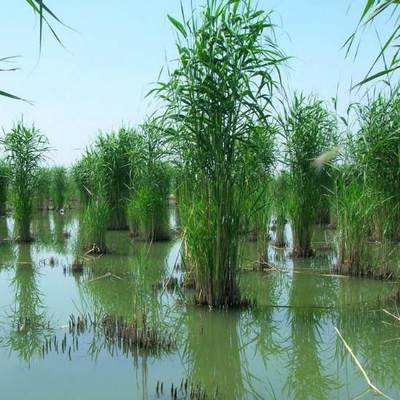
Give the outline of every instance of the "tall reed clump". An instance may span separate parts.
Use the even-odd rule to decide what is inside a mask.
[[[335,144],[336,128],[336,121],[327,110],[322,102],[312,97],[306,98],[302,95],[295,95],[292,101],[284,111],[284,117],[281,121],[286,141],[286,152],[287,162],[290,168],[289,184],[290,188],[290,195],[289,212],[292,224],[293,234],[293,256],[298,257],[308,257],[314,254],[311,243],[313,234],[313,229],[321,196],[324,191],[324,169],[326,165],[327,159]]]
[[[76,187],[79,197],[79,201],[81,206],[86,206],[90,199],[92,193],[90,189],[91,182],[90,181],[90,177],[91,159],[90,154],[87,150],[83,157],[72,167],[72,177]]]
[[[75,172],[82,180],[85,184],[84,190],[87,192],[81,218],[80,239],[80,245],[84,251],[90,254],[102,254],[107,252],[106,239],[106,232],[109,220],[110,210],[107,200],[107,195],[104,189],[102,175],[98,173],[102,167],[102,160],[98,153],[92,149],[87,149],[81,160],[75,168]]]
[[[363,182],[362,177],[358,176],[352,168],[348,167],[341,167],[340,173],[337,177],[334,192],[332,198],[337,218],[337,234],[336,238],[338,250],[338,256],[336,268],[339,273],[353,275],[364,275],[364,272],[370,267],[365,264],[368,263],[368,248],[369,230],[371,225],[373,206],[371,202],[370,194]]]
[[[243,159],[243,163],[247,168],[247,175],[242,187],[242,191],[247,194],[243,210],[243,217],[242,224],[248,240],[256,241],[256,248],[259,265],[261,267],[268,262],[267,241],[269,234],[269,225],[271,214],[271,203],[269,195],[269,189],[272,179],[272,169],[275,159],[275,143],[276,127],[272,125],[266,127],[257,125],[253,127],[252,137],[251,142],[247,143],[242,149],[240,143],[238,147]]]
[[[36,178],[34,200],[34,208],[39,210],[46,211],[50,209],[51,193],[50,189],[51,187],[51,182],[52,178],[51,169],[47,167],[40,167],[36,174]]]
[[[18,241],[27,242],[31,241],[30,227],[32,212],[33,198],[35,190],[36,176],[40,163],[44,160],[46,152],[48,149],[48,140],[40,131],[33,126],[31,128],[25,127],[22,121],[16,124],[14,128],[3,137],[0,142],[4,147],[10,167],[11,201],[15,221],[16,237]]]
[[[398,239],[400,238],[400,111],[400,95],[396,93],[386,99],[382,94],[368,100],[367,104],[357,105],[357,122],[360,127],[354,139],[354,150],[356,167],[362,171],[364,181],[369,190],[379,201],[381,205],[374,211],[372,233],[373,239],[380,241]]]
[[[65,204],[66,195],[67,189],[67,173],[65,167],[54,167],[51,171],[51,195],[54,209],[58,211],[64,208]]]
[[[181,21],[168,17],[177,30],[178,64],[166,83],[161,83],[155,91],[166,104],[165,117],[174,129],[167,131],[181,164],[182,178],[179,194],[179,210],[183,228],[185,255],[195,278],[196,303],[219,307],[237,306],[241,303],[237,273],[240,259],[241,223],[251,187],[247,182],[250,173],[247,161],[255,142],[255,124],[267,129],[269,122],[268,108],[271,103],[273,91],[277,85],[274,76],[279,77],[279,68],[285,58],[275,42],[269,14],[254,8],[251,0],[232,1],[208,0],[200,15],[194,12],[190,18],[183,17]]]
[[[142,240],[153,241],[168,240],[170,236],[168,222],[168,207],[167,198],[169,193],[170,183],[169,169],[165,157],[166,149],[162,135],[162,129],[155,119],[151,119],[139,127],[139,135],[131,153],[132,158],[131,162],[133,179],[131,191],[131,196],[128,206],[128,218],[131,234]]]
[[[129,189],[131,185],[131,176],[130,153],[136,135],[134,129],[128,129],[122,128],[117,132],[113,132],[106,134],[100,134],[97,138],[93,147],[98,157],[99,162],[97,174],[102,183],[105,199],[109,207],[109,214],[108,229],[113,230],[124,230],[128,228],[126,211],[129,197]]]
[[[281,248],[286,246],[285,229],[287,221],[288,215],[288,208],[289,186],[289,174],[285,171],[281,171],[274,179],[271,186],[272,212],[275,219],[275,240],[274,245]]]
[[[9,174],[9,167],[6,161],[2,160],[0,160],[0,216],[1,216],[5,215],[6,211],[7,196],[8,192]]]

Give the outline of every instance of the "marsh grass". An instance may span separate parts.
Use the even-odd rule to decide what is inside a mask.
[[[349,147],[355,155],[355,162],[363,174],[363,178],[370,192],[374,192],[374,199],[381,205],[376,207],[373,217],[373,238],[378,241],[400,239],[400,163],[399,159],[400,149],[400,95],[396,93],[388,97],[381,95],[368,99],[367,104],[356,104],[357,122],[360,127]]]
[[[81,247],[86,254],[103,254],[107,252],[106,239],[106,234],[109,217],[109,209],[107,203],[101,199],[92,199],[85,207],[82,214],[81,225]]]
[[[129,197],[129,189],[131,186],[131,174],[130,153],[133,146],[136,135],[134,130],[126,128],[122,128],[117,132],[112,132],[105,134],[100,134],[95,141],[93,148],[98,158],[98,169],[97,171],[98,177],[102,182],[105,198],[110,209],[108,227],[111,230],[124,230],[128,228],[126,210]]]
[[[275,145],[276,127],[272,125],[267,127],[257,126],[253,128],[251,145],[239,149],[243,159],[243,163],[247,169],[247,176],[244,182],[242,189],[248,196],[244,203],[242,224],[247,240],[251,240],[256,241],[256,248],[259,265],[262,269],[268,261],[267,242],[269,239],[269,226],[271,217],[272,205],[270,194],[270,189],[272,178],[272,168],[276,158],[275,153],[276,149]]]
[[[35,191],[36,175],[39,167],[45,156],[48,146],[47,138],[41,134],[39,130],[34,127],[28,128],[20,120],[10,132],[6,133],[0,142],[4,147],[6,154],[7,160],[10,165],[11,202],[15,221],[16,239],[22,242],[28,242],[32,240],[30,232],[30,226],[32,217],[33,199]]]
[[[170,170],[168,162],[165,160],[167,149],[163,135],[163,126],[155,119],[151,118],[138,128],[138,139],[135,147],[131,150],[132,185],[130,193],[130,199],[128,203],[127,212],[130,230],[131,235],[141,240],[150,241],[170,240],[168,209],[168,204],[167,200],[170,190]]]
[[[102,163],[96,152],[91,149],[87,149],[83,157],[75,168],[75,176],[82,185],[80,189],[82,197],[84,200],[84,206],[81,215],[80,240],[80,246],[86,253],[93,254],[99,254],[107,252],[106,239],[106,232],[110,214],[110,210],[104,185],[103,184],[103,176],[99,173]]]
[[[66,199],[67,189],[67,170],[63,167],[55,167],[51,169],[51,196],[53,204],[54,209],[58,211],[64,208]]]
[[[153,91],[167,104],[164,116],[173,126],[166,134],[173,145],[182,170],[178,200],[180,216],[183,228],[185,256],[194,276],[197,303],[220,307],[238,306],[241,302],[237,271],[239,266],[241,242],[243,238],[242,222],[246,211],[252,208],[247,203],[249,198],[254,199],[250,178],[252,163],[247,163],[251,148],[257,149],[257,125],[261,130],[269,127],[269,111],[273,91],[278,86],[280,65],[285,61],[285,57],[276,44],[270,14],[256,9],[251,1],[222,1],[208,0],[201,12],[194,12],[188,17],[183,15],[181,21],[169,17],[177,32],[178,63],[175,69],[170,73],[168,82],[162,83]]]
[[[313,229],[324,190],[325,170],[325,164],[319,165],[316,162],[322,154],[331,150],[335,144],[336,130],[336,121],[329,113],[322,101],[312,97],[307,98],[302,95],[295,95],[292,101],[285,109],[283,118],[280,119],[286,140],[286,154],[287,162],[290,168],[289,190],[289,214],[291,218],[293,233],[293,256],[298,257],[308,257],[314,254],[311,243],[313,234]]]
[[[6,211],[7,199],[8,195],[9,175],[9,167],[5,160],[0,160],[0,216],[1,216],[5,215]]]
[[[287,221],[288,213],[289,182],[289,176],[287,172],[282,171],[273,179],[270,190],[270,194],[272,201],[272,212],[275,219],[275,239],[274,246],[281,248],[286,246],[285,229]]]
[[[368,243],[370,228],[372,222],[373,206],[368,206],[370,199],[367,191],[361,180],[351,176],[344,176],[337,179],[335,190],[333,198],[337,224],[337,233],[336,237],[338,257],[337,266],[337,271],[342,274],[359,275],[364,275],[365,271],[369,269],[368,250]]]
[[[35,190],[34,201],[34,208],[38,210],[45,211],[50,210],[51,196],[51,190],[50,192],[51,184],[51,169],[47,167],[40,167],[36,174]]]

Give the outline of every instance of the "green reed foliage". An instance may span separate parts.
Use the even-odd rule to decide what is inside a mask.
[[[276,226],[275,240],[274,244],[278,247],[285,247],[287,243],[285,237],[285,227],[287,222],[288,214],[288,207],[290,194],[289,191],[289,174],[285,171],[281,171],[274,179],[271,185],[270,193],[272,201],[272,212],[275,219],[275,228]]]
[[[166,153],[166,148],[163,137],[163,131],[156,120],[151,119],[142,125],[139,129],[140,135],[131,154],[132,176],[134,176],[133,185],[131,189],[131,197],[128,206],[128,218],[131,234],[142,240],[150,241],[165,240],[170,238],[168,223],[168,208],[167,197],[169,193],[170,185],[170,171],[169,164],[164,160]]]
[[[255,240],[258,259],[261,266],[267,262],[267,241],[269,233],[269,226],[271,214],[271,200],[269,191],[269,187],[271,183],[272,170],[275,160],[275,143],[276,127],[271,125],[267,127],[258,126],[254,126],[252,134],[252,146],[239,146],[239,151],[242,155],[243,159],[243,165],[246,165],[247,171],[247,175],[242,190],[249,195],[245,200],[242,224],[249,240]]]
[[[7,196],[8,194],[9,175],[10,171],[9,170],[9,166],[5,160],[0,160],[0,216],[5,215],[6,211]]]
[[[366,28],[373,25],[374,29],[378,31],[379,47],[379,51],[365,76],[356,86],[362,85],[380,78],[386,78],[392,74],[400,68],[400,61],[399,57],[400,53],[399,41],[400,19],[399,20],[400,5],[397,0],[366,0],[360,19],[354,32],[349,36],[344,45],[347,49],[347,56],[353,48],[357,57],[362,40],[362,35]],[[384,26],[383,32],[379,32],[379,26]],[[379,63],[383,63],[382,67],[377,67]]]
[[[51,196],[51,190],[50,192],[52,178],[51,169],[47,167],[41,167],[37,170],[36,177],[35,190],[34,203],[34,207],[39,210],[48,210],[50,206]]]
[[[82,249],[89,254],[103,254],[107,252],[106,237],[107,226],[109,219],[109,211],[108,204],[101,198],[92,198],[84,208],[81,223],[81,235],[80,240]]]
[[[177,32],[177,42],[178,58],[177,65],[166,83],[162,83],[154,90],[166,104],[165,117],[175,129],[167,132],[181,163],[182,179],[179,191],[179,209],[184,231],[185,253],[195,279],[197,303],[213,306],[234,306],[240,303],[237,273],[238,269],[242,231],[243,211],[248,210],[249,190],[253,190],[248,181],[252,166],[247,164],[252,149],[257,148],[256,125],[267,129],[272,94],[279,78],[279,68],[285,58],[275,42],[270,14],[256,9],[251,0],[233,1],[208,0],[200,13],[193,12],[189,18],[182,16],[182,21],[169,17]]]
[[[91,176],[92,178],[91,169],[93,164],[95,160],[95,154],[88,149],[78,162],[73,166],[72,170],[72,174],[79,196],[80,202],[83,206],[87,205],[93,193],[94,188],[92,187]]]
[[[336,214],[337,228],[337,233],[336,237],[338,258],[337,263],[337,269],[339,273],[359,276],[368,274],[371,269],[371,263],[370,254],[368,251],[368,242],[373,219],[374,210],[376,203],[372,194],[360,175],[355,172],[353,167],[342,167],[336,179],[335,186],[332,198],[334,209]]]
[[[110,208],[107,199],[107,195],[106,188],[104,184],[104,176],[99,172],[104,164],[96,149],[87,149],[81,160],[74,168],[75,175],[83,185],[80,189],[84,200],[84,207],[81,220],[80,241],[80,245],[84,251],[94,254],[99,254],[107,252],[106,241],[106,232],[110,216]]]
[[[110,212],[108,228],[114,230],[127,229],[127,220],[126,211],[129,194],[129,188],[131,183],[130,152],[135,132],[130,129],[121,128],[118,132],[113,132],[106,134],[101,134],[97,137],[94,148],[99,158],[99,167],[98,174],[103,183],[107,202],[110,208]]]
[[[290,177],[289,181],[290,189],[289,213],[291,218],[293,233],[293,255],[299,257],[307,257],[313,255],[312,244],[313,226],[315,222],[321,196],[324,192],[324,169],[326,164],[321,156],[325,153],[332,150],[335,142],[336,130],[336,123],[322,102],[313,97],[307,98],[302,95],[295,95],[292,101],[284,112],[284,117],[281,121],[286,141],[286,154],[287,162],[290,168]]]
[[[26,242],[31,241],[30,226],[32,214],[33,198],[35,192],[36,176],[40,163],[44,160],[46,152],[48,149],[48,140],[40,131],[33,126],[30,128],[26,127],[22,121],[17,123],[11,131],[5,134],[0,142],[4,147],[10,168],[11,200],[15,222],[16,236],[19,241]]]
[[[400,239],[400,230],[399,226],[400,220],[400,94],[395,94],[387,98],[381,95],[371,99],[364,105],[357,105],[357,122],[360,127],[354,139],[352,147],[357,167],[362,171],[365,182],[370,191],[374,193],[374,197],[379,198],[382,205],[375,209],[373,235],[376,240],[393,239]]]
[[[51,171],[51,195],[53,203],[54,209],[58,211],[63,208],[64,208],[66,199],[67,189],[67,170],[63,167],[54,167]]]

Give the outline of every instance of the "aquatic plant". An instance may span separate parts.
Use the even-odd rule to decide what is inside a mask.
[[[36,174],[41,162],[44,160],[48,145],[47,138],[37,129],[33,126],[29,129],[20,120],[0,141],[5,149],[7,160],[10,165],[10,172],[11,200],[15,222],[16,235],[17,241],[26,242],[31,240],[30,227],[32,212],[33,197],[36,181]]]
[[[5,215],[8,190],[9,176],[9,167],[7,163],[3,160],[0,160],[0,216]]]
[[[194,11],[189,19],[183,16],[182,21],[169,17],[177,32],[178,66],[171,72],[168,82],[162,83],[154,90],[166,104],[165,117],[173,126],[167,133],[181,162],[182,179],[179,194],[179,209],[183,227],[187,261],[194,273],[196,286],[196,298],[198,303],[213,306],[234,306],[240,303],[237,273],[240,247],[242,215],[249,193],[243,190],[246,185],[249,172],[244,151],[253,147],[255,142],[255,125],[265,128],[269,125],[268,119],[272,93],[279,78],[279,67],[285,58],[275,42],[270,14],[256,9],[251,1],[239,1],[231,2],[208,0],[200,15]]]
[[[272,201],[272,209],[273,215],[275,219],[275,240],[274,244],[278,247],[285,247],[287,243],[285,239],[285,227],[287,222],[288,214],[288,206],[290,193],[289,192],[289,174],[285,171],[281,171],[274,179],[271,185],[270,193]]]
[[[122,128],[117,132],[112,132],[105,134],[101,133],[97,138],[94,144],[93,148],[98,158],[98,179],[101,180],[106,201],[109,206],[110,212],[109,216],[108,229],[117,230],[121,230],[128,229],[126,211],[129,194],[129,189],[131,185],[131,174],[130,153],[135,136],[134,130]]]
[[[100,254],[107,252],[106,241],[106,232],[110,214],[110,210],[103,184],[103,176],[97,172],[101,167],[101,160],[97,153],[91,149],[87,149],[79,168],[83,168],[79,171],[79,175],[86,185],[81,189],[86,196],[84,208],[81,215],[80,240],[80,245],[88,253]]]
[[[47,167],[41,167],[37,169],[35,186],[34,203],[34,208],[41,210],[49,210],[50,206],[51,196],[50,187],[51,189],[51,169]]]
[[[139,137],[136,145],[131,154],[132,175],[134,179],[132,183],[131,193],[127,211],[131,234],[142,240],[152,241],[165,240],[170,237],[168,223],[168,208],[167,197],[169,193],[170,180],[168,163],[163,159],[166,153],[166,149],[164,141],[162,128],[155,119],[150,119],[139,127]]]
[[[347,56],[354,48],[356,57],[358,55],[360,46],[363,43],[362,34],[368,26],[373,26],[376,31],[379,42],[379,51],[371,65],[365,76],[356,86],[364,85],[380,78],[386,78],[392,74],[400,68],[399,51],[399,37],[398,32],[400,28],[399,21],[399,12],[400,10],[398,1],[394,0],[367,0],[363,8],[362,13],[355,30],[347,39],[343,46],[347,48]],[[379,31],[380,24],[385,27],[383,37]],[[376,69],[380,62],[383,66]],[[384,20],[379,21],[384,15]]]
[[[258,256],[259,266],[262,267],[268,262],[267,241],[269,237],[269,225],[271,214],[272,204],[269,189],[272,178],[272,167],[275,161],[275,146],[276,126],[270,125],[266,127],[260,126],[254,126],[252,136],[252,146],[238,146],[243,158],[243,163],[247,169],[247,176],[242,186],[243,193],[247,194],[242,212],[243,214],[242,223],[247,239],[256,241],[256,248]]]
[[[323,155],[332,150],[335,142],[335,121],[321,101],[313,97],[307,98],[302,95],[294,95],[293,99],[285,109],[284,117],[280,119],[286,140],[286,157],[290,170],[290,194],[289,213],[291,218],[293,233],[293,255],[297,257],[307,257],[313,255],[313,250],[311,246],[314,225],[320,200],[323,190],[324,175],[322,172],[326,164]]]
[[[95,198],[90,200],[83,211],[81,222],[81,243],[84,250],[89,254],[101,254],[107,252],[106,239],[106,233],[109,216],[109,209],[107,203],[100,198]]]
[[[356,168],[362,171],[362,178],[369,191],[373,193],[373,197],[381,203],[381,207],[376,207],[373,218],[373,238],[380,241],[400,238],[400,161],[399,157],[400,151],[400,95],[396,93],[386,98],[382,95],[368,99],[367,104],[356,104],[357,122],[360,127],[349,147],[351,147]]]
[[[337,254],[338,258],[336,266],[337,271],[342,274],[357,275],[365,275],[371,267],[371,262],[368,251],[368,241],[372,224],[372,218],[375,204],[370,192],[360,176],[355,171],[348,167],[343,167],[341,173],[336,180],[335,189],[332,198],[334,205],[334,209],[336,213],[337,229],[336,242],[337,240]]]
[[[55,167],[51,169],[51,195],[54,209],[58,211],[64,207],[66,198],[67,184],[67,173],[65,167]]]

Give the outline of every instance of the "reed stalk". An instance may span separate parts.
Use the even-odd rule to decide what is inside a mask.
[[[280,119],[286,140],[286,154],[287,162],[290,168],[290,177],[289,181],[290,193],[289,213],[291,218],[293,233],[293,256],[298,257],[308,257],[314,254],[311,243],[313,234],[313,229],[324,188],[325,169],[326,165],[321,159],[321,155],[330,151],[335,144],[336,130],[336,122],[321,101],[313,97],[307,98],[302,95],[295,95],[292,101],[285,109],[283,118]]]
[[[51,194],[54,210],[58,211],[64,208],[65,204],[67,188],[67,173],[65,167],[54,167],[51,171],[52,178],[51,181]]]
[[[162,83],[154,90],[166,105],[164,117],[173,127],[167,132],[181,164],[182,178],[179,193],[179,210],[184,233],[187,263],[193,271],[197,303],[220,307],[236,306],[241,303],[237,274],[240,256],[240,244],[243,238],[241,227],[243,211],[249,209],[247,204],[252,188],[248,180],[251,175],[246,159],[253,153],[249,149],[258,149],[255,125],[268,130],[272,95],[278,84],[280,67],[285,58],[275,41],[270,14],[256,9],[251,0],[231,1],[208,0],[200,13],[193,12],[189,18],[183,15],[181,21],[169,17],[177,32],[178,61],[167,82]]]
[[[2,160],[0,160],[0,216],[1,216],[5,215],[6,211],[6,207],[8,191],[9,177],[9,167],[6,161]]]
[[[44,160],[45,154],[48,149],[48,142],[46,137],[37,129],[33,126],[29,129],[20,120],[10,132],[6,133],[0,142],[4,147],[10,168],[11,200],[13,211],[13,216],[15,220],[16,238],[18,241],[25,242],[31,241],[30,225],[32,216],[33,198],[35,192],[36,176],[40,163]]]

